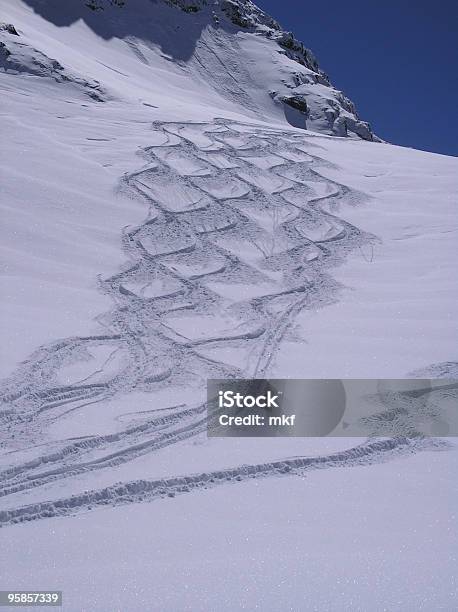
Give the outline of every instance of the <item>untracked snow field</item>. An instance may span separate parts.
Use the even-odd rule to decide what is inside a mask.
[[[0,71],[2,134],[0,153],[1,196],[0,357],[0,589],[62,589],[65,611],[193,610],[447,611],[456,609],[457,487],[458,452],[454,438],[207,438],[206,378],[456,378],[458,331],[456,323],[457,285],[458,159],[394,146],[321,134],[288,125],[282,113],[270,110],[257,84],[239,73],[230,90],[204,81],[202,64],[217,75],[215,54],[246,53],[268,73],[272,57],[262,59],[266,42],[204,31],[191,61],[173,61],[163,50],[140,41],[97,36],[83,20],[59,28],[19,0],[1,10],[20,33],[25,69]],[[38,50],[64,65],[67,79],[29,71]]]

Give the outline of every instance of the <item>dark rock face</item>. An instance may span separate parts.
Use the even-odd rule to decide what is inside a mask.
[[[85,0],[85,5],[90,9],[94,11],[103,10],[109,6],[116,6],[121,7],[125,5],[127,0]]]
[[[252,25],[249,19],[243,13],[240,7],[237,3],[225,0],[222,4],[221,9],[230,20],[236,25],[243,28],[248,28]]]
[[[206,0],[163,0],[168,4],[176,7],[187,13],[196,13],[202,10],[208,4]]]
[[[19,34],[13,24],[1,23],[0,24],[0,31],[4,31],[16,36],[19,36]]]
[[[300,64],[305,66],[311,70],[322,76],[325,83],[329,85],[329,79],[325,73],[320,70],[317,60],[311,51],[305,47],[303,43],[294,38],[293,34],[290,32],[284,32],[282,31],[278,37],[275,37],[276,42],[287,51],[287,56]]]
[[[286,96],[282,97],[282,102],[295,109],[307,115],[308,113],[308,107],[306,101],[305,96],[292,95],[294,96]]]

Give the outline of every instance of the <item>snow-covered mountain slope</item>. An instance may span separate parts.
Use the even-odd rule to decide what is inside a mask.
[[[367,123],[358,119],[353,103],[331,85],[326,74],[321,71],[312,53],[248,0],[225,0],[221,3],[181,0],[131,0],[127,2],[111,2],[68,0],[64,3],[57,0],[25,0],[28,6],[47,21],[27,18],[27,25],[21,29],[13,7],[6,14],[18,36],[5,29],[1,50],[2,65],[8,70],[50,77],[59,82],[69,82],[96,100],[117,99],[134,100],[157,104],[166,81],[168,100],[171,96],[179,103],[191,102],[190,95],[196,91],[215,108],[231,108],[242,104],[249,116],[260,118],[285,117],[292,125],[339,136],[356,135],[367,140],[376,139]]]
[[[197,610],[253,608],[256,599],[264,610],[303,609],[304,593],[296,584],[307,583],[309,609],[420,609],[424,600],[430,610],[451,609],[454,543],[452,512],[457,498],[450,487],[458,456],[443,441],[423,439],[207,439],[204,383],[208,377],[286,377],[387,378],[456,376],[456,256],[458,160],[376,142],[366,124],[359,122],[350,103],[331,87],[311,55],[250,2],[192,3],[139,0],[127,2],[14,0],[2,6],[0,35],[2,108],[1,185],[2,233],[1,317],[0,516],[6,551],[21,537],[27,542],[29,565],[12,554],[4,575],[15,588],[61,586],[67,594],[65,609],[118,609]],[[115,540],[127,560],[102,568],[106,542]],[[429,587],[418,565],[427,553],[441,582]],[[269,582],[262,578],[267,558],[281,561],[283,587],[274,589],[274,568],[268,563]],[[234,572],[215,584],[206,570],[223,564]],[[183,566],[197,595],[186,595],[178,575]],[[288,499],[296,510],[286,518],[282,499]],[[317,532],[335,542],[320,549]],[[112,588],[120,582],[120,567],[126,571],[126,588]],[[253,580],[248,594],[237,575]],[[78,589],[86,589],[90,602],[78,600]],[[351,549],[353,564],[338,562]],[[273,510],[261,524],[259,508]],[[97,543],[87,557],[88,541]]]

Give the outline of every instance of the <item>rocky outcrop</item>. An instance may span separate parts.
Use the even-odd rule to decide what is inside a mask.
[[[297,96],[294,95],[290,96],[282,96],[282,102],[295,109],[307,115],[308,113],[308,107],[306,101],[305,96]]]
[[[8,32],[8,33],[16,36],[20,36],[13,24],[3,23],[0,22],[0,31]]]
[[[126,3],[127,0],[84,0],[87,7],[92,10],[95,11],[103,10],[108,7],[111,6],[123,7]]]
[[[67,69],[56,59],[49,57],[38,49],[32,48],[25,44],[12,39],[4,42],[0,40],[0,68],[7,72],[15,74],[26,74],[34,76],[46,77],[50,78],[59,83],[71,84],[95,101],[102,102],[106,100],[107,96],[99,82],[93,79],[88,79]],[[19,35],[13,33],[14,37]]]

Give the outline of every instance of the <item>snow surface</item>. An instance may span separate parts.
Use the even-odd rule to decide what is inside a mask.
[[[93,13],[77,0],[64,3],[14,0],[2,6],[1,20],[13,24],[19,35],[1,29],[2,146],[0,152],[2,235],[1,316],[0,499],[1,549],[0,588],[63,589],[65,610],[363,610],[454,610],[456,598],[456,449],[439,439],[272,438],[206,438],[205,382],[208,377],[403,378],[420,372],[425,379],[456,374],[456,256],[458,165],[457,159],[359,139],[355,116],[307,55],[298,50],[285,55],[276,41],[284,33],[249,2],[236,3],[255,25],[239,29],[219,11],[219,25],[208,6],[194,15],[162,2],[141,1]],[[296,109],[294,122],[279,98],[302,92],[310,108],[307,118]],[[347,116],[350,138],[335,137]],[[338,111],[331,124],[327,119],[329,99]]]

